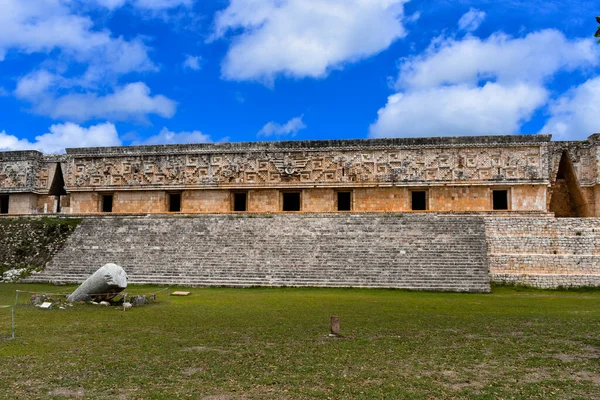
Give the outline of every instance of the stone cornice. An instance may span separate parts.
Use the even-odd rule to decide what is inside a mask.
[[[540,185],[547,186],[550,181],[539,179],[535,180],[499,180],[477,181],[458,181],[454,180],[438,181],[409,181],[387,182],[367,182],[363,183],[349,182],[332,183],[324,182],[263,184],[224,184],[220,183],[199,185],[163,185],[159,184],[139,186],[128,185],[122,186],[111,185],[95,186],[71,187],[67,188],[69,192],[105,192],[128,191],[166,191],[207,190],[227,189],[232,190],[284,189],[298,189],[321,188],[347,189],[385,187],[433,187],[458,186],[462,187],[469,186],[503,186],[530,185]]]
[[[7,161],[20,161],[41,160],[43,157],[43,153],[33,150],[31,151],[16,151],[0,152],[0,162]]]
[[[382,150],[431,148],[448,147],[454,148],[459,147],[516,147],[541,145],[550,142],[552,135],[505,135],[503,136],[475,136],[453,137],[413,138],[378,139],[334,140],[262,142],[217,143],[201,144],[173,145],[135,146],[84,148],[70,148],[66,150],[68,155],[76,158],[99,157],[113,157],[139,155],[196,154],[240,153],[257,152],[300,152],[333,151]]]

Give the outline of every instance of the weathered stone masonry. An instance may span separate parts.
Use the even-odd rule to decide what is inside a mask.
[[[339,212],[339,192],[349,192],[351,212],[435,211],[440,212],[482,212],[494,210],[494,191],[503,198],[497,211],[548,212],[554,207],[561,212],[596,215],[595,192],[597,177],[595,136],[587,142],[554,144],[547,135],[518,136],[282,142],[266,143],[237,143],[68,149],[66,155],[46,155],[36,152],[16,152],[0,153],[0,193],[9,199],[8,214],[51,213],[57,211],[74,214],[113,213],[226,213],[234,211],[236,191],[245,194],[245,212],[284,212],[287,192],[297,193],[298,207],[293,211],[308,212]],[[563,148],[575,172],[557,178]],[[174,198],[178,203],[175,211],[171,206]],[[576,184],[572,185],[573,176],[577,177]],[[104,207],[106,201],[110,200],[110,207]],[[415,208],[417,199],[423,203]]]
[[[158,253],[149,262],[164,256],[165,265],[149,268],[138,264],[139,282],[205,284],[367,286],[406,287],[453,290],[482,290],[481,281],[453,276],[446,267],[454,262],[461,268],[460,257],[437,270],[433,259],[388,253],[381,262],[377,261],[377,242],[400,251],[402,241],[411,239],[411,232],[436,244],[428,250],[435,255],[460,249],[478,254],[474,247],[462,248],[460,242],[436,242],[437,237],[460,236],[462,223],[478,221],[487,256],[479,268],[489,269],[491,281],[528,284],[540,287],[600,285],[599,258],[600,236],[600,133],[578,142],[552,142],[550,135],[246,143],[233,143],[70,149],[63,155],[45,155],[36,151],[0,152],[0,215],[43,214],[110,216],[85,220],[65,249],[38,280],[79,280],[81,275],[99,256],[116,259],[125,253],[139,258],[155,247]],[[63,255],[94,247],[106,237],[120,237],[126,243],[133,235],[129,223],[143,231],[153,231],[152,224],[170,225],[165,237],[144,233],[135,246],[95,253],[86,262]],[[285,234],[260,242],[263,227],[224,215],[237,213],[292,214],[277,223],[291,224]],[[267,264],[287,261],[285,246],[306,253],[320,244],[322,234],[329,241],[323,257],[278,271]],[[163,240],[179,241],[193,247],[200,240],[206,240],[208,255],[188,254],[189,260],[170,259]],[[395,226],[380,223],[387,213],[425,213],[425,220],[413,219],[414,229],[403,222]],[[249,265],[239,265],[219,249],[246,248]],[[145,222],[117,215],[182,214],[180,218],[158,216]],[[194,230],[222,232],[226,241],[241,240],[238,248],[214,235],[197,236]],[[342,255],[354,248],[365,257],[344,262]],[[430,218],[444,217],[445,234],[436,231]],[[344,230],[337,235],[321,227],[329,225]],[[294,240],[304,240],[309,237],[307,244],[294,247]],[[311,216],[322,218],[315,226]],[[88,242],[76,242],[81,234]]]
[[[80,282],[97,269],[99,260],[109,260],[125,267],[131,283],[184,285],[263,286],[387,287],[420,290],[439,290],[489,292],[484,226],[481,218],[473,217],[456,218],[430,214],[280,214],[255,216],[241,215],[162,216],[102,216],[86,218],[42,274],[32,276],[30,282]]]
[[[485,222],[490,275],[493,282],[522,284],[544,288],[593,286],[600,286],[600,218],[502,218],[486,217]]]

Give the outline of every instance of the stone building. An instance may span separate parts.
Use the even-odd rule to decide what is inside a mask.
[[[510,213],[552,213],[558,217],[583,217],[600,216],[600,133],[582,142],[551,142],[551,135],[532,135],[406,139],[386,139],[244,143],[228,143],[67,149],[66,154],[46,155],[36,151],[0,152],[0,214],[62,214],[234,213],[238,212],[259,213],[297,212],[302,213],[373,212]]]
[[[314,286],[387,287],[419,290],[490,291],[490,282],[523,284],[542,287],[600,286],[600,217],[600,209],[600,133],[584,141],[552,142],[549,135],[244,143],[231,143],[67,149],[66,155],[45,155],[37,151],[0,152],[0,211],[10,223],[0,224],[6,238],[16,237],[31,218],[10,224],[11,216],[59,214],[65,218],[84,216],[61,250],[47,264],[43,272],[28,277],[29,282],[79,283],[106,261],[125,266],[131,283],[146,284],[244,286]]]

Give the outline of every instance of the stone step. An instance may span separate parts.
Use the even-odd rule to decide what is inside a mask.
[[[557,236],[553,237],[547,236],[491,236],[487,237],[488,249],[489,254],[502,254],[508,251],[513,254],[591,254],[600,254],[600,237],[590,236]]]
[[[397,287],[427,290],[490,291],[483,219],[470,217],[461,218],[439,217],[434,215],[388,216],[377,215],[359,216],[350,214],[345,216],[309,215],[277,215],[270,218],[237,218],[229,216],[203,216],[180,218],[148,217],[86,218],[43,272],[30,277],[29,281],[80,282],[106,262],[114,262],[123,266],[129,274],[131,283],[171,284],[206,286],[320,286]]]

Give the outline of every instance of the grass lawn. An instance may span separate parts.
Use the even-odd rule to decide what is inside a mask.
[[[150,399],[193,398],[222,399],[255,398],[307,398],[424,399],[600,398],[600,291],[540,291],[500,287],[491,294],[424,293],[389,290],[321,289],[253,289],[193,288],[192,295],[125,311],[82,304],[66,310],[43,311],[25,305],[16,309],[16,340],[0,340],[0,398],[37,398]],[[14,302],[15,290],[54,291],[65,289],[46,285],[1,284],[0,305]],[[329,315],[340,315],[343,338],[328,338]],[[0,316],[4,333],[9,330],[5,311]],[[156,290],[136,286],[135,291]]]

